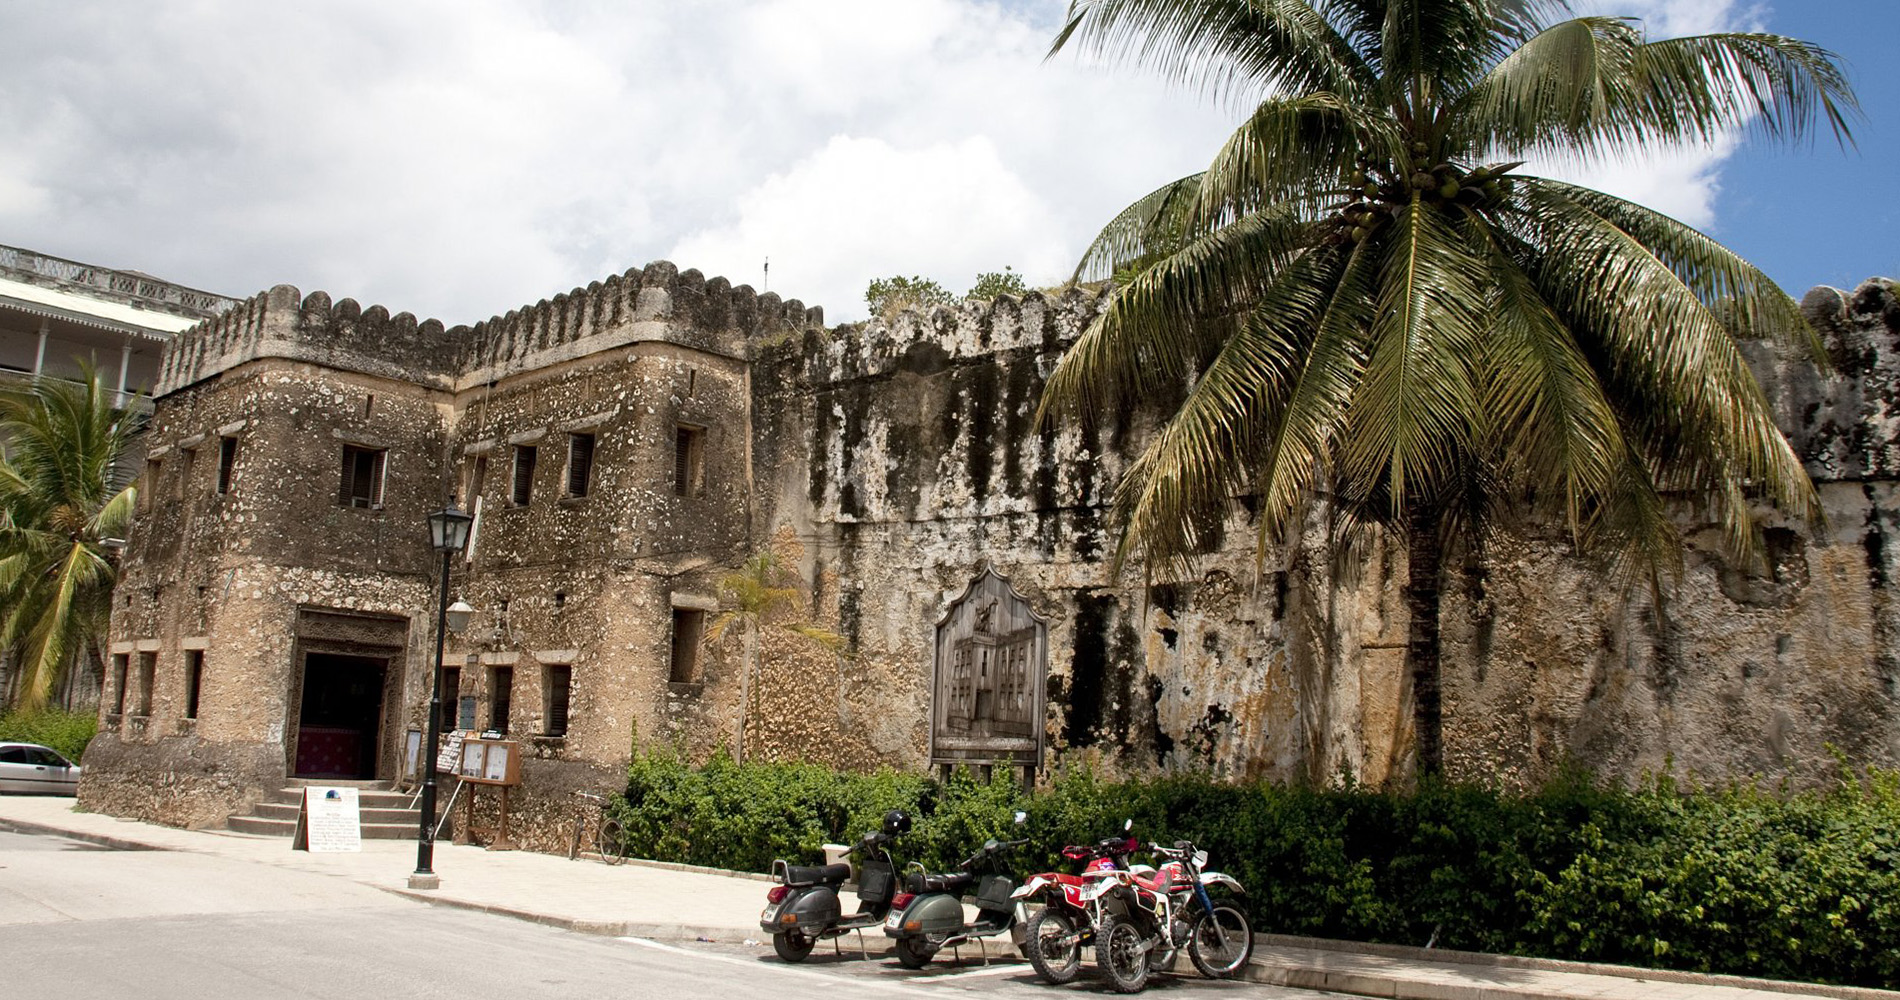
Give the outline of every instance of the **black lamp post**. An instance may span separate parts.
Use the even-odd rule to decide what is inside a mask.
[[[439,878],[432,870],[436,809],[436,754],[440,739],[440,709],[442,678],[442,662],[446,633],[450,629],[449,580],[452,559],[465,549],[473,519],[471,515],[450,505],[427,516],[432,548],[441,555],[441,565],[436,646],[431,668],[432,681],[427,724],[427,738],[421,755],[424,774],[416,871],[409,877],[408,886],[413,889],[434,889],[439,887]],[[466,624],[468,612],[461,610],[458,602],[456,631]]]

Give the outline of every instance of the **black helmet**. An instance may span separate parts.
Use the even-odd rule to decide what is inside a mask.
[[[885,816],[883,822],[883,832],[889,836],[895,836],[909,831],[911,827],[911,820],[907,813],[901,810],[891,810]]]

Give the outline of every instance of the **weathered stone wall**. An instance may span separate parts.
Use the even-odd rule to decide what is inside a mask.
[[[788,646],[765,694],[775,731],[766,749],[857,765],[925,762],[932,663],[931,625],[985,562],[997,568],[1050,619],[1047,737],[1056,754],[1097,751],[1128,768],[1204,768],[1231,774],[1324,779],[1346,770],[1377,782],[1403,763],[1411,718],[1404,679],[1404,556],[1374,539],[1335,576],[1318,524],[1295,546],[1254,563],[1251,526],[1238,518],[1192,578],[1154,583],[1108,571],[1107,491],[1143,441],[1148,418],[1139,413],[1055,430],[1032,423],[1044,378],[1094,308],[1088,299],[1033,296],[816,334],[763,356],[758,421],[762,524],[794,535],[823,612],[857,643],[863,656],[838,672],[851,695],[833,705],[798,680],[815,666]],[[1526,524],[1458,570],[1445,602],[1447,749],[1453,772],[1534,782],[1570,760],[1628,779],[1667,768],[1717,779],[1754,774],[1814,781],[1832,767],[1831,745],[1858,761],[1900,761],[1890,545],[1894,512],[1896,309],[1890,285],[1875,281],[1853,295],[1818,290],[1805,305],[1835,361],[1830,375],[1764,345],[1753,348],[1762,379],[1818,485],[1830,526],[1820,537],[1769,516],[1766,566],[1729,566],[1716,533],[1686,504],[1687,571],[1654,601],[1646,590],[1624,594],[1542,527]]]
[[[512,800],[514,838],[536,849],[566,849],[577,788],[611,789],[634,746],[677,745],[696,758],[735,745],[743,717],[747,755],[920,768],[929,760],[935,622],[986,565],[997,569],[1048,623],[1044,765],[1086,756],[1126,770],[1198,769],[1236,776],[1327,779],[1346,771],[1377,782],[1403,763],[1410,717],[1402,678],[1404,555],[1377,539],[1335,561],[1318,511],[1296,546],[1259,556],[1243,513],[1185,580],[1113,572],[1109,496],[1169,401],[1084,422],[1035,423],[1044,380],[1099,304],[1083,292],[962,305],[825,331],[821,313],[659,262],[472,327],[451,328],[280,286],[178,339],[157,398],[148,507],[132,539],[111,630],[114,656],[158,658],[152,713],[120,715],[113,669],[82,797],[95,808],[189,824],[214,823],[287,774],[300,693],[298,616],[313,610],[379,616],[399,634],[377,774],[396,776],[401,728],[423,726],[433,655],[436,557],[427,548],[422,518],[450,496],[479,513],[472,550],[452,565],[451,591],[478,611],[443,654],[487,727],[497,667],[513,671],[504,729],[528,748],[528,783]],[[1527,524],[1455,569],[1445,602],[1447,752],[1454,772],[1532,782],[1571,759],[1622,778],[1669,766],[1715,778],[1757,773],[1811,781],[1830,766],[1829,745],[1860,761],[1900,760],[1894,599],[1897,444],[1892,400],[1900,353],[1893,291],[1876,282],[1851,295],[1819,290],[1806,303],[1836,362],[1820,376],[1762,346],[1756,364],[1819,488],[1830,521],[1824,533],[1771,520],[1765,565],[1733,567],[1687,505],[1688,573],[1661,594],[1619,592],[1542,527]],[[763,547],[797,570],[813,618],[847,636],[857,653],[843,659],[767,628],[750,705],[739,631],[704,649],[690,679],[671,677],[674,611],[717,612],[720,578]],[[380,507],[338,502],[344,445],[388,449]],[[572,671],[568,730],[550,733],[546,686],[555,666]],[[206,662],[199,718],[183,719],[183,662],[192,649]],[[585,495],[572,495],[573,436],[593,435],[593,464]],[[699,433],[700,470],[682,490],[676,448],[682,426]],[[515,503],[515,454],[537,449],[527,503]],[[215,489],[222,437],[240,449],[228,490]],[[490,821],[491,795],[476,805],[477,836]]]

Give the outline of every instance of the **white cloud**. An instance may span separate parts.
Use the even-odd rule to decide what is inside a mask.
[[[1072,254],[1044,201],[1004,164],[990,139],[981,136],[901,151],[882,140],[839,136],[786,172],[772,176],[737,200],[738,218],[730,224],[688,236],[672,251],[675,259],[758,286],[762,262],[770,256],[773,284],[828,307],[828,320],[863,315],[862,294],[869,278],[898,273],[934,276],[953,289],[966,288],[978,270],[1001,270],[1006,263],[1029,275],[1053,275],[1072,265]],[[866,274],[866,261],[877,261],[881,270]]]
[[[242,295],[281,281],[465,323],[660,257],[756,286],[761,258],[772,255],[774,292],[825,306],[834,321],[861,315],[863,284],[880,275],[917,272],[961,289],[977,272],[1012,265],[1034,283],[1059,281],[1099,225],[1143,191],[1202,166],[1229,130],[1232,114],[1131,70],[1093,68],[1068,55],[1042,60],[1066,0],[712,0],[691,4],[628,5],[600,0],[339,1],[322,5],[77,3],[12,10],[0,43],[0,241]],[[1722,149],[1603,174],[1605,185],[1697,222],[1709,218]],[[1733,0],[1611,0],[1673,31],[1725,25],[1740,16]]]

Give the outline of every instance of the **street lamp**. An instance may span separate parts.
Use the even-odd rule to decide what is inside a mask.
[[[410,889],[434,889],[439,887],[439,878],[432,870],[436,809],[436,770],[434,757],[440,740],[440,712],[442,677],[442,660],[446,635],[451,626],[451,609],[449,603],[449,579],[452,559],[465,549],[473,516],[450,505],[427,516],[432,548],[441,555],[441,566],[436,647],[431,669],[432,681],[427,724],[427,738],[422,755],[424,774],[416,871],[408,879]],[[474,609],[457,600],[453,618],[454,630],[459,632]]]

